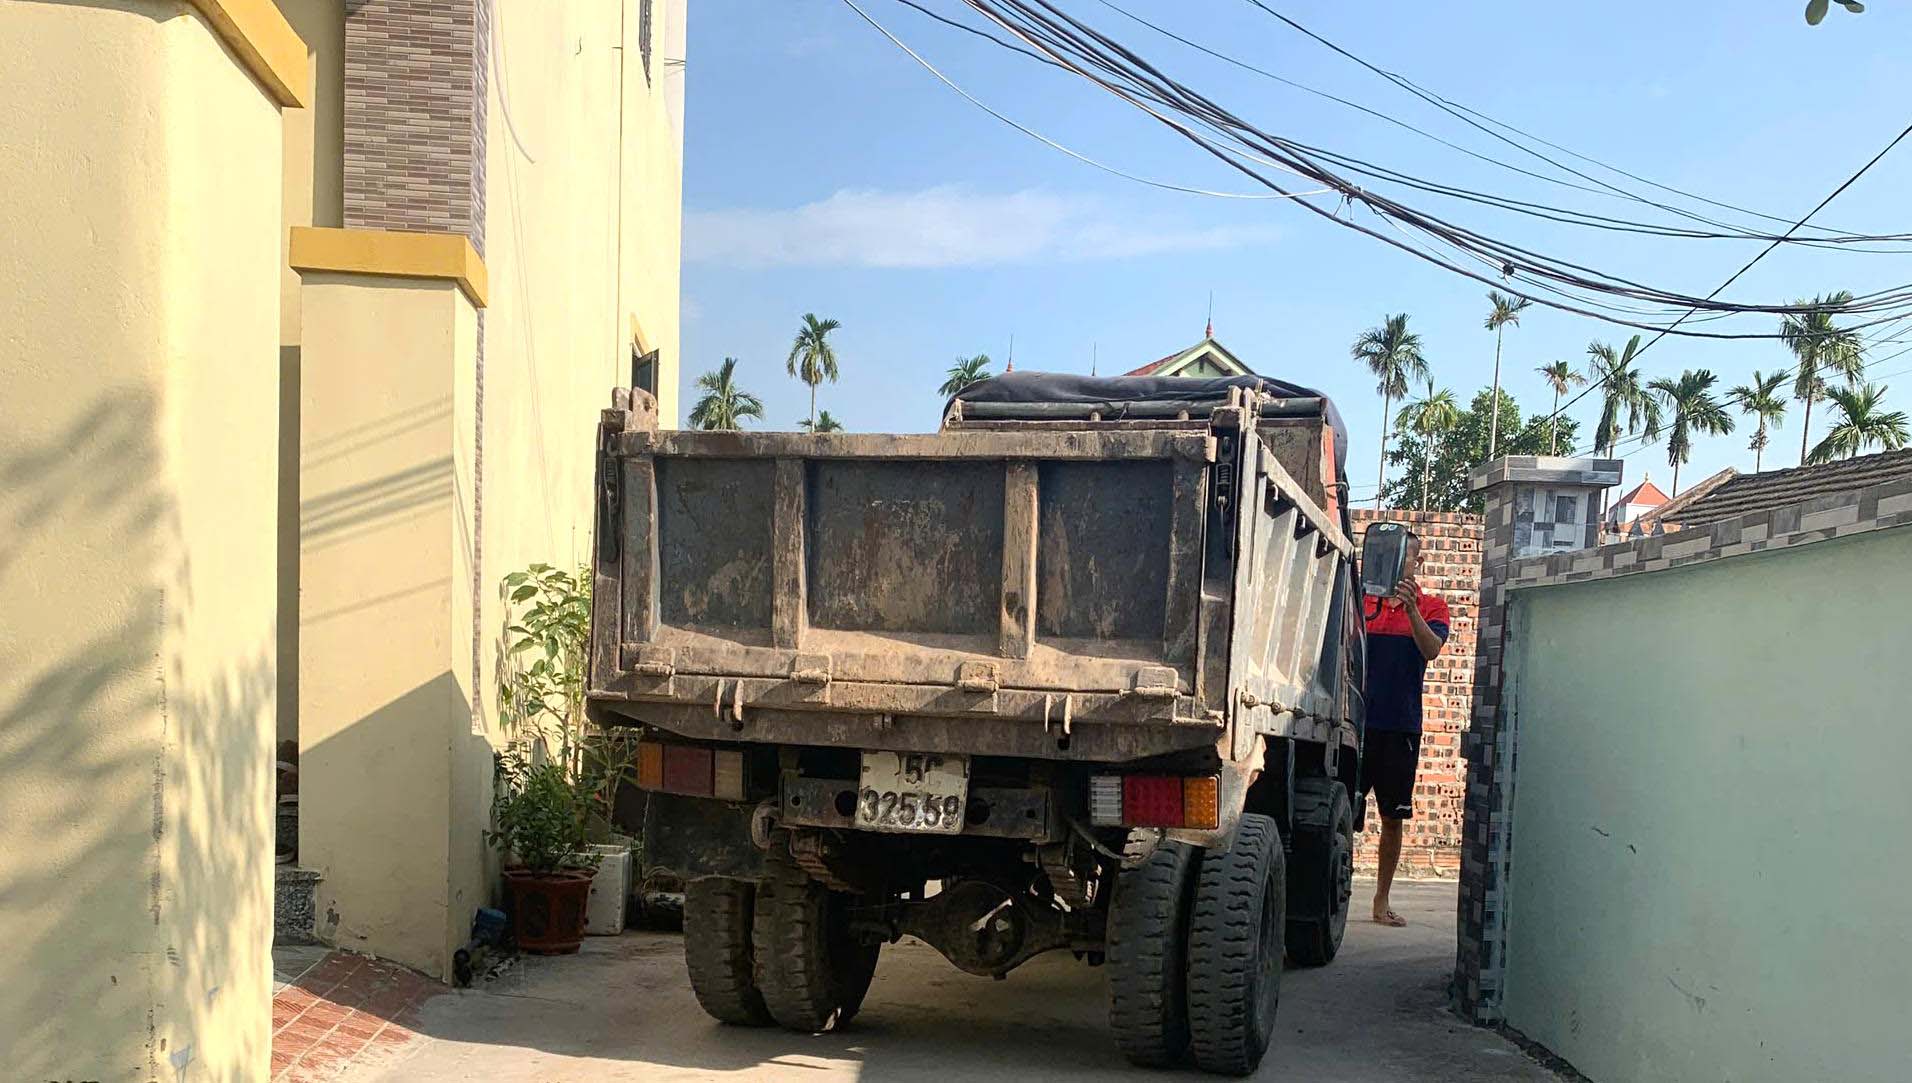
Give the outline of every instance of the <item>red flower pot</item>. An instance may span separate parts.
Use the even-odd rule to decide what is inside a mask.
[[[550,873],[533,872],[525,869],[511,869],[504,872],[511,912],[514,937],[520,950],[536,954],[569,954],[579,951],[584,933],[586,906],[593,874],[590,870],[568,869]]]

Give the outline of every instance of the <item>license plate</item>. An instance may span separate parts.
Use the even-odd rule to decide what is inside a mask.
[[[966,756],[937,754],[866,751],[862,753],[860,787],[855,819],[857,828],[895,832],[956,834],[962,829],[966,805],[969,763]]]

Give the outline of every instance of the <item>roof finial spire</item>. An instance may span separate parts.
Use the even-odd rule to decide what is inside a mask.
[[[1213,339],[1213,323],[1212,319],[1213,307],[1213,292],[1211,289],[1208,296],[1208,308],[1204,339]]]
[[[1005,373],[1014,372],[1014,367],[1013,353],[1014,347],[1014,335],[1012,332],[1009,338],[1008,358],[1005,368]]]
[[[1099,342],[1092,340],[1092,362],[1091,373],[1092,377],[1098,375],[1097,371],[1099,359]]]

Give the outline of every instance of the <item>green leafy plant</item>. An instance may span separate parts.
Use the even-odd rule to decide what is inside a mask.
[[[588,823],[607,832],[619,784],[634,773],[636,732],[623,728],[601,729],[590,724],[584,711],[590,631],[592,573],[585,566],[571,572],[543,562],[506,576],[503,583],[507,614],[503,662],[500,668],[500,701],[506,732],[523,743],[539,746],[555,760],[561,775],[574,787]]]
[[[585,666],[589,644],[590,613],[589,572],[583,567],[572,573],[541,562],[503,578],[507,609],[504,660],[500,675],[500,700],[505,728],[513,737],[545,744],[569,773],[576,774],[584,721]]]
[[[1829,0],[1809,0],[1804,11],[1807,24],[1815,26],[1821,22],[1829,11]],[[1863,13],[1865,9],[1864,4],[1858,0],[1837,0],[1849,13],[1858,14]]]
[[[493,828],[485,833],[488,841],[529,872],[547,874],[569,869],[594,869],[599,859],[587,847],[586,806],[561,765],[551,762],[534,765],[514,756],[501,762],[493,809]]]

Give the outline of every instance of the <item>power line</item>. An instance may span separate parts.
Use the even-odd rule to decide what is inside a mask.
[[[1912,132],[1910,123],[1883,148],[1790,227],[1788,233],[1798,229],[1852,185]],[[1708,295],[1709,299],[1719,294],[1776,248],[1779,242],[1775,240],[1744,264]],[[1592,383],[1567,403],[1555,409],[1546,420],[1559,416],[1559,412],[1605,384],[1611,376],[1604,376],[1598,381]],[[1664,337],[1671,329],[1661,332],[1634,354],[1635,360]],[[1691,315],[1691,311],[1674,322],[1674,327]],[[1525,436],[1535,426],[1530,426],[1519,435]]]
[[[1109,0],[1097,0],[1105,7],[1161,35],[1228,64],[1291,88],[1344,106],[1419,136],[1456,152],[1505,170],[1540,181],[1607,198],[1619,198],[1670,211],[1681,217],[1734,232],[1721,234],[1681,229],[1667,229],[1664,235],[1708,239],[1770,239],[1771,233],[1756,233],[1734,225],[1655,202],[1610,185],[1599,187],[1577,183],[1524,168],[1456,143],[1384,112],[1284,76],[1193,40],[1132,12]],[[1857,247],[1856,242],[1874,240],[1906,240],[1905,235],[1866,236],[1825,229],[1840,236],[1833,242],[1796,238],[1791,242],[1817,247],[1828,247],[1848,251],[1888,254],[1908,254],[1908,250],[1895,248],[1886,249]],[[1514,201],[1516,205],[1507,209],[1532,208],[1521,212],[1554,218],[1555,214],[1542,214],[1541,210],[1576,215],[1580,213],[1544,205]],[[1773,217],[1688,194],[1690,198],[1765,218]],[[1624,222],[1635,231],[1647,231],[1648,224],[1591,216],[1609,222]],[[1494,198],[1459,188],[1452,193],[1461,198]],[[1428,190],[1447,191],[1447,186],[1434,186]],[[1392,73],[1382,73],[1392,80],[1401,79]],[[1361,62],[1375,72],[1382,70]],[[1009,49],[1017,47],[998,41]],[[1575,224],[1594,225],[1593,221]],[[1331,45],[1345,55],[1353,56]]]
[[[1135,175],[1082,154],[1022,124],[981,101],[955,82],[879,23],[853,0],[842,0],[846,5],[871,26],[947,87],[989,115],[1029,137],[1080,162],[1112,175],[1153,187],[1182,193],[1224,198],[1256,200],[1297,197],[1327,192],[1269,194],[1225,192],[1180,185]],[[993,37],[931,13],[934,17],[994,41]],[[898,0],[920,10],[926,10],[908,0]],[[1016,50],[1034,56],[1025,50]]]
[[[1249,4],[1330,50],[1407,91],[1416,97],[1495,139],[1565,172],[1608,190],[1617,196],[1654,206],[1669,213],[1708,222],[1681,209],[1645,199],[1564,164],[1489,129],[1462,113],[1471,115],[1582,160],[1656,188],[1702,202],[1777,222],[1786,221],[1779,217],[1727,204],[1649,180],[1527,133],[1472,109],[1451,102],[1396,73],[1381,68],[1311,30],[1260,0],[1245,0]],[[1818,227],[1829,233],[1853,237],[1845,231]]]
[[[1347,220],[1303,198],[1294,201],[1315,214],[1466,277],[1551,307],[1649,331],[1712,338],[1772,338],[1774,334],[1680,330],[1685,318],[1670,324],[1647,323],[1603,314],[1579,304],[1565,303],[1507,283],[1518,272],[1593,292],[1677,305],[1688,309],[1740,313],[1796,314],[1811,310],[1809,304],[1749,304],[1717,301],[1719,291],[1697,298],[1652,287],[1548,257],[1425,214],[1380,195],[1356,187],[1313,161],[1306,148],[1257,129],[1046,0],[1037,0],[1048,16],[1017,0],[963,0],[969,6],[1028,45],[1166,125],[1227,165],[1282,195],[1295,195],[1174,117],[1150,106],[1151,101],[1198,124],[1225,131],[1253,151],[1274,159],[1274,164],[1335,188],[1343,197],[1502,264],[1503,279],[1497,280]],[[1912,289],[1901,287],[1859,299],[1844,309],[1848,312],[1875,312],[1912,299]],[[1792,237],[1790,232],[1768,240],[1768,249]]]

